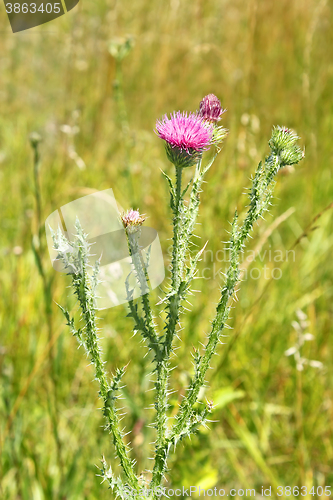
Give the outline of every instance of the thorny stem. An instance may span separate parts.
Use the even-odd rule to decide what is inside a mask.
[[[195,358],[195,372],[185,396],[180,406],[169,437],[165,440],[164,453],[166,458],[171,445],[175,446],[180,439],[191,433],[191,422],[196,415],[194,408],[201,388],[205,386],[205,377],[227,321],[230,309],[229,302],[234,295],[236,286],[239,280],[239,257],[244,248],[245,242],[253,228],[254,223],[259,219],[268,208],[274,185],[274,177],[284,164],[283,148],[277,152],[272,151],[271,155],[265,159],[265,164],[259,163],[255,176],[252,182],[252,188],[250,192],[250,202],[248,211],[240,230],[238,226],[238,215],[236,211],[232,227],[230,242],[230,265],[226,274],[225,284],[221,291],[221,296],[216,309],[216,313],[203,355],[196,353]],[[287,157],[292,163],[296,163],[303,157],[300,149],[295,147]],[[190,198],[195,213],[193,219],[196,217],[196,196]],[[159,471],[161,478],[166,469],[166,459],[164,469]],[[189,218],[189,225],[193,227],[193,221]],[[276,134],[281,134],[280,129],[275,129]],[[280,148],[279,137],[276,142]],[[195,186],[195,178],[193,186]]]
[[[189,285],[183,279],[184,267],[190,241],[197,217],[200,201],[200,191],[204,176],[216,158],[216,154],[203,171],[201,170],[202,158],[196,164],[189,204],[186,211],[182,197],[181,179],[182,169],[176,167],[176,185],[174,191],[175,195],[173,201],[172,206],[174,213],[174,228],[172,262],[172,267],[171,290],[167,307],[168,311],[168,317],[166,327],[166,334],[164,342],[164,352],[165,360],[164,369],[158,372],[165,410],[166,412],[168,407],[167,400],[168,380],[170,375],[170,371],[168,365],[172,348],[172,344],[179,318],[181,304],[185,297]],[[166,435],[167,431],[166,427],[164,433],[161,433],[161,438],[156,442],[160,444],[157,448],[153,472],[152,487],[156,486],[160,484],[166,470],[167,459],[172,442]],[[189,283],[194,275],[194,271],[188,277]]]
[[[158,371],[158,376],[163,404],[161,406],[166,412],[168,408],[167,398],[168,382],[170,376],[169,361],[172,349],[172,344],[176,329],[179,320],[181,304],[189,287],[183,279],[184,268],[191,236],[197,219],[200,200],[200,191],[204,176],[216,157],[216,154],[213,159],[202,172],[201,169],[201,157],[196,165],[190,197],[189,204],[186,210],[184,205],[181,181],[182,181],[182,168],[176,168],[176,181],[174,191],[174,199],[172,205],[174,216],[173,222],[174,228],[172,262],[171,290],[167,307],[168,311],[168,317],[166,327],[166,336],[163,344],[164,348],[163,352],[165,361],[162,365],[161,371]],[[154,487],[160,485],[167,467],[167,458],[173,441],[167,435],[166,418],[164,422],[164,427],[158,435],[155,462],[153,470],[153,476],[150,487]],[[188,281],[194,276],[190,275]]]
[[[156,387],[157,391],[155,407],[156,409],[156,422],[157,434],[155,446],[156,453],[152,480],[150,486],[153,488],[161,484],[166,467],[166,463],[169,449],[166,441],[167,429],[168,391],[169,368],[168,365],[172,347],[172,343],[176,330],[179,314],[176,310],[177,308],[177,293],[170,296],[169,308],[170,312],[168,322],[166,326],[166,333],[164,341],[162,345],[161,360],[157,366],[157,376]],[[176,177],[175,196],[173,208],[174,213],[173,224],[172,276],[171,277],[171,290],[177,290],[181,281],[184,264],[184,259],[182,259],[182,252],[181,243],[183,227],[183,211],[182,188],[182,168],[176,168]]]
[[[73,332],[77,337],[80,344],[84,346],[95,368],[95,377],[99,384],[100,389],[99,394],[103,401],[103,413],[107,422],[106,428],[112,433],[114,445],[120,462],[130,486],[136,490],[138,489],[138,480],[133,470],[133,465],[128,455],[127,447],[124,442],[122,433],[119,427],[119,421],[115,404],[116,397],[115,393],[118,389],[119,383],[125,369],[119,370],[111,383],[108,383],[104,367],[104,363],[101,358],[101,351],[97,334],[95,296],[96,287],[98,283],[99,262],[97,261],[94,267],[92,276],[89,276],[87,268],[89,247],[78,221],[77,220],[76,225],[77,234],[76,241],[78,254],[75,267],[73,266],[72,282],[74,291],[78,298],[85,326],[84,331],[75,329],[74,322],[69,316],[68,312],[62,309]],[[71,267],[66,262],[66,255],[62,255],[60,250],[60,256],[67,267]],[[55,244],[55,248],[59,250],[59,239],[54,238]]]
[[[176,190],[175,207],[173,225],[174,223],[173,238],[173,243],[172,266],[172,275],[171,279],[172,283],[172,289],[175,289],[179,283],[181,279],[181,274],[182,270],[180,241],[181,237],[182,227],[182,215],[183,205],[181,196],[182,180],[182,168],[176,168]]]
[[[144,314],[144,321],[139,315],[137,309],[131,296],[131,292],[128,288],[127,292],[129,299],[130,314],[136,322],[136,325],[148,342],[148,347],[155,352],[156,359],[159,359],[160,355],[159,339],[156,331],[149,299],[149,280],[146,267],[143,261],[138,240],[139,238],[140,228],[133,232],[126,231],[129,251],[139,284],[141,292],[141,297]]]
[[[86,344],[88,352],[95,367],[95,376],[99,383],[100,389],[100,395],[104,403],[103,413],[108,423],[108,429],[113,433],[114,444],[121,464],[128,480],[132,487],[137,487],[137,479],[133,472],[131,462],[128,457],[126,447],[123,441],[122,435],[119,429],[119,423],[115,408],[112,402],[113,397],[112,385],[110,386],[107,381],[103,363],[101,359],[97,336],[97,332],[95,310],[92,298],[86,294],[88,286],[85,266],[83,266],[82,273],[82,279],[79,284],[75,286],[79,300],[86,328]]]
[[[211,362],[212,357],[215,352],[225,325],[228,318],[230,307],[228,307],[229,300],[233,297],[236,286],[239,280],[239,257],[243,249],[245,241],[248,237],[252,229],[254,224],[268,207],[271,195],[272,188],[270,185],[273,179],[272,170],[276,173],[278,169],[277,166],[278,159],[268,158],[266,162],[270,168],[266,171],[260,162],[255,176],[252,183],[252,189],[250,193],[250,200],[249,209],[246,217],[240,230],[238,228],[238,216],[236,211],[232,226],[232,230],[230,242],[230,265],[227,271],[225,285],[221,291],[221,296],[216,309],[216,315],[202,356],[198,357],[194,376],[190,384],[186,394],[180,406],[170,438],[173,443],[179,439],[186,428],[187,424],[193,410],[193,406],[197,401],[198,395],[201,387],[205,385],[205,377]],[[273,160],[271,165],[269,160]]]
[[[164,356],[167,361],[169,359],[171,351],[172,343],[179,317],[178,291],[182,278],[185,257],[182,246],[183,242],[184,216],[184,206],[182,198],[182,168],[176,168],[176,184],[174,206],[173,231],[172,265],[171,280],[171,294],[170,294],[168,307],[169,311],[168,320],[166,326],[166,334],[164,342]]]

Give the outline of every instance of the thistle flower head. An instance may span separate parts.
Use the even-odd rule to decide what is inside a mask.
[[[146,217],[145,217],[139,213],[139,210],[136,210],[130,209],[121,216],[122,221],[125,228],[126,229],[133,229],[138,227],[141,226],[146,219]]]
[[[199,113],[202,118],[210,122],[216,122],[220,120],[221,116],[225,112],[222,108],[220,100],[213,94],[209,94],[204,97],[200,103]]]
[[[186,167],[194,165],[201,156],[203,151],[209,149],[212,143],[213,127],[211,124],[205,123],[201,116],[197,113],[178,112],[172,113],[169,119],[166,114],[162,119],[156,122],[156,132],[159,137],[165,141],[167,155],[170,161],[177,167]]]
[[[269,143],[272,153],[280,158],[281,167],[288,165],[292,165],[299,162],[304,156],[304,153],[301,149],[297,144],[297,140],[300,138],[290,129],[285,127],[277,126],[273,128],[271,139],[270,139]]]

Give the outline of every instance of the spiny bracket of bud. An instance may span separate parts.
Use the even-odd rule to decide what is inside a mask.
[[[137,228],[141,226],[146,219],[145,215],[140,215],[139,210],[136,210],[130,209],[121,216],[122,221],[125,228],[125,229],[129,230]]]

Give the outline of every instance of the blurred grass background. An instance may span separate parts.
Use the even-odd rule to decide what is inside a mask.
[[[0,8],[0,191],[1,223],[0,244],[1,322],[0,349],[1,397],[0,402],[1,500],[88,500],[112,498],[112,494],[96,475],[101,454],[113,463],[113,446],[104,429],[91,367],[69,332],[55,302],[73,307],[66,278],[53,272],[43,242],[39,250],[45,274],[44,286],[32,248],[32,237],[38,248],[38,224],[34,191],[33,156],[28,137],[33,130],[42,135],[40,178],[42,221],[59,206],[93,191],[113,188],[117,201],[125,208],[138,208],[149,216],[149,224],[158,230],[167,265],[170,228],[167,189],[159,169],[172,173],[161,143],[153,133],[156,118],[175,109],[196,110],[203,95],[214,92],[228,110],[222,122],[231,131],[204,187],[198,231],[203,245],[209,239],[207,258],[201,268],[223,267],[216,257],[226,237],[235,207],[245,209],[244,189],[258,161],[265,156],[272,126],[279,123],[297,130],[307,155],[300,165],[279,177],[271,214],[257,228],[250,249],[262,244],[259,257],[250,266],[233,311],[227,344],[220,348],[205,396],[217,403],[210,432],[203,430],[189,442],[184,442],[170,461],[169,484],[173,486],[256,488],[284,485],[333,486],[332,401],[333,376],[332,365],[332,209],[323,210],[333,201],[332,167],[333,101],[333,57],[332,2],[325,0],[283,0],[276,2],[259,0],[127,1],[83,1],[69,14],[44,26],[12,35],[3,4]],[[132,321],[126,318],[126,309],[121,306],[100,313],[104,349],[109,371],[132,360],[125,376],[124,404],[129,414],[125,421],[139,470],[152,466],[147,460],[153,433],[147,426],[153,415],[145,409],[151,401],[148,359],[138,337],[131,338]],[[181,394],[191,375],[190,350],[205,338],[218,296],[221,279],[208,270],[206,280],[199,280],[191,311],[185,322],[172,385]],[[323,362],[322,371],[309,366],[297,373],[293,357],[283,355],[297,340],[292,324],[299,308],[307,315],[314,340],[303,346],[303,356]],[[107,50],[110,40],[131,34],[136,44],[119,66]],[[52,300],[45,305],[43,286],[49,287]],[[271,279],[273,268],[281,268],[281,279]],[[284,253],[296,243],[293,253],[287,262]],[[268,256],[283,253],[283,263]],[[304,498],[320,498],[320,489]],[[128,127],[124,121],[123,96],[127,111]],[[311,225],[312,219],[321,212],[321,216]],[[175,410],[179,401],[171,400]]]

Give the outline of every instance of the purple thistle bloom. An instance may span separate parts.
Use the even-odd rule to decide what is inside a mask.
[[[213,129],[204,124],[202,118],[196,113],[178,112],[173,113],[169,119],[166,114],[162,120],[158,120],[156,124],[157,135],[173,147],[177,147],[188,152],[191,150],[202,151],[209,148],[211,139],[212,137]]]
[[[161,120],[157,120],[156,125],[156,131],[158,136],[166,142],[166,149],[169,160],[178,167],[185,167],[190,166],[197,162],[203,151],[210,148],[213,134],[213,127],[203,121],[202,117],[197,113],[190,113],[177,111],[170,115],[170,119],[166,114]]]

